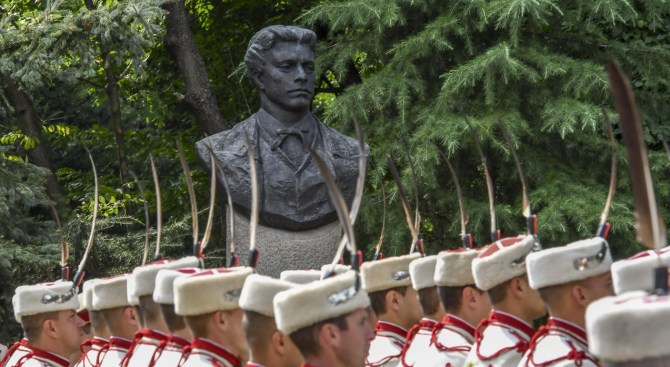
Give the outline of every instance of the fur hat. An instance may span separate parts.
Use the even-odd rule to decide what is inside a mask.
[[[75,310],[79,309],[80,305],[73,283],[68,281],[59,281],[55,282],[44,283],[28,286],[21,286],[16,289],[16,300],[13,299],[14,313],[18,320],[25,316],[30,316],[50,312],[68,310]],[[59,296],[64,297],[61,302],[56,301]],[[52,301],[43,302],[50,298]]]
[[[191,268],[198,267],[199,263],[199,259],[195,256],[191,256],[176,260],[162,260],[143,265],[134,269],[132,275],[133,279],[132,283],[132,287],[129,287],[129,294],[135,297],[140,297],[154,294],[155,282],[158,271],[165,269],[172,269]]]
[[[413,288],[417,291],[426,288],[435,287],[434,276],[437,260],[437,255],[433,255],[413,260],[408,267]]]
[[[128,300],[128,295],[127,291],[129,279],[131,279],[131,274],[123,274],[118,276],[97,280],[94,284],[92,301],[93,307],[97,310],[102,310],[126,306],[132,306]]]
[[[526,265],[530,287],[535,290],[546,287],[582,280],[609,272],[612,264],[612,258],[610,249],[606,239],[599,237],[574,242],[564,246],[556,247],[529,254],[526,259]]]
[[[363,288],[369,293],[388,289],[396,287],[408,286],[412,285],[410,277],[409,264],[420,257],[420,253],[413,253],[415,254],[387,258],[375,261],[369,261],[362,264],[361,269],[361,275]]]
[[[645,251],[627,259],[617,261],[612,264],[612,273],[614,289],[616,294],[620,294],[631,291],[640,290],[651,292],[654,287],[654,270],[660,263],[670,267],[670,248],[666,248],[661,250],[659,255],[653,250]]]
[[[275,317],[273,306],[273,300],[278,293],[298,286],[294,282],[279,280],[266,276],[256,274],[252,274],[246,278],[239,302],[241,308],[247,311],[252,311],[270,317]]]
[[[195,316],[218,311],[232,310],[239,307],[239,300],[244,283],[247,277],[254,272],[252,267],[237,267],[232,268],[209,269],[198,273],[177,278],[174,282],[175,314],[182,316]]]
[[[629,362],[670,356],[668,345],[670,338],[670,298],[666,296],[650,295],[643,291],[627,292],[617,296],[603,298],[592,303],[588,306],[586,314],[586,321],[590,351],[602,360],[617,362]]]
[[[348,272],[317,282],[297,286],[291,289],[278,293],[274,299],[274,309],[277,328],[285,334],[289,335],[300,329],[310,326],[319,322],[345,315],[359,309],[365,309],[371,304],[367,292],[362,288],[355,290],[358,274],[352,270]]]
[[[129,276],[127,280],[127,301],[129,305],[134,306],[139,306],[139,297],[133,295],[131,291],[128,290],[133,289],[134,283],[134,279],[132,276],[132,274],[128,274]]]
[[[476,285],[480,290],[487,291],[492,288],[507,281],[526,273],[526,257],[529,253],[541,250],[541,247],[533,235],[523,235],[515,237],[510,237],[499,240],[487,246],[478,257],[473,260],[472,266]]]
[[[473,275],[472,264],[474,259],[481,254],[481,249],[460,249],[456,250],[447,250],[440,252],[437,256],[437,261],[434,274],[434,281],[437,286],[452,287],[461,287],[471,285],[475,285],[475,280]]]
[[[174,305],[174,281],[179,277],[204,271],[199,268],[184,268],[175,270],[171,269],[163,269],[158,272],[156,276],[155,287],[153,294],[154,303]]]
[[[326,264],[321,267],[321,279],[323,280],[326,275],[330,272],[332,271],[336,274],[340,274],[348,271],[352,269],[350,265],[336,264],[335,265],[331,264]]]
[[[280,280],[286,281],[291,283],[304,284],[320,280],[321,278],[321,271],[317,270],[309,269],[303,270],[286,270],[281,272],[280,276]]]
[[[83,283],[82,288],[82,302],[83,307],[90,311],[96,311],[93,306],[93,287],[97,279],[92,279]]]

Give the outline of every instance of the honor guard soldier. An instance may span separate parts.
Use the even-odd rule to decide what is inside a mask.
[[[127,294],[128,282],[130,278],[130,274],[123,274],[114,277],[101,279],[97,280],[93,285],[93,307],[101,313],[110,331],[109,347],[101,361],[99,367],[119,367],[123,359],[131,346],[134,335],[139,329],[139,323],[137,314],[135,308],[130,303]]]
[[[143,321],[143,328],[136,333],[131,347],[122,363],[122,367],[148,367],[157,348],[162,342],[167,342],[169,330],[163,317],[160,305],[153,300],[157,273],[161,270],[168,269],[192,268],[199,266],[199,259],[193,256],[175,260],[161,260],[135,268],[131,276],[133,279],[132,286],[128,288],[129,295],[138,298],[141,317]]]
[[[275,321],[279,330],[290,337],[301,353],[304,361],[302,367],[364,367],[371,341],[374,336],[373,330],[368,322],[365,310],[371,303],[366,292],[360,285],[360,278],[354,270],[319,281],[297,286],[277,294],[274,299]]]
[[[296,284],[252,273],[246,280],[240,298],[240,306],[244,311],[243,323],[245,336],[249,347],[249,361],[246,367],[300,367],[302,360],[300,352],[288,336],[277,329],[273,304],[274,297],[279,292],[294,288]],[[318,271],[294,271],[306,273],[321,273]],[[306,278],[287,277],[300,281]],[[283,276],[287,272],[281,272]],[[309,281],[304,284],[313,282]]]
[[[105,352],[109,347],[109,340],[111,335],[103,316],[102,313],[93,306],[93,285],[97,280],[95,279],[84,282],[83,286],[82,299],[84,307],[88,310],[90,323],[93,336],[92,340],[88,340],[82,345],[82,349],[86,347],[90,348],[86,351],[82,351],[81,358],[76,367],[97,367],[101,362]]]
[[[541,327],[532,339],[528,350],[518,367],[599,367],[596,358],[589,353],[585,324],[585,315],[587,306],[598,299],[614,295],[611,272],[612,258],[608,243],[603,237],[597,237],[575,242],[564,246],[547,249],[528,255],[526,262],[530,287],[538,291],[548,310],[550,316],[546,325]]]
[[[24,336],[21,340],[14,343],[4,355],[0,363],[0,367],[12,366],[16,364],[24,355],[30,353],[31,349],[28,339]],[[21,317],[16,313],[17,309],[16,303],[17,297],[16,292],[15,294],[12,299],[13,306],[15,319],[19,323],[21,323]],[[17,291],[23,287],[19,287],[15,290]]]
[[[589,341],[589,349],[593,355],[597,356],[604,367],[661,367],[669,365],[670,357],[670,350],[667,345],[670,338],[670,298],[666,295],[657,295],[639,291],[623,293],[615,297],[606,297],[591,304],[588,308],[586,314],[587,333]]]
[[[156,277],[156,286],[153,295],[154,302],[160,305],[161,312],[169,330],[167,340],[159,345],[154,353],[149,366],[164,367],[177,367],[185,348],[190,345],[192,337],[191,331],[186,325],[184,317],[176,314],[174,304],[174,282],[177,278],[200,272],[203,269],[195,268],[185,268],[176,270],[164,269],[159,271]]]
[[[177,315],[183,316],[193,336],[191,344],[184,352],[180,366],[185,367],[209,366],[216,367],[234,367],[247,362],[248,358],[248,351],[247,342],[244,336],[242,321],[244,312],[239,306],[239,298],[246,278],[252,273],[253,269],[249,267],[239,268],[211,269],[195,274],[177,278],[174,283],[175,303],[175,311]]]
[[[446,315],[434,328],[432,333],[431,342],[434,352],[426,355],[416,367],[442,367],[446,366],[457,367],[465,367],[465,361],[474,342],[475,327],[483,320],[487,318],[491,310],[491,304],[488,295],[476,286],[472,270],[472,262],[482,252],[478,249],[447,250],[438,254],[434,277],[435,283],[438,287],[438,293]]]
[[[68,357],[76,353],[79,349],[80,340],[84,335],[83,329],[84,321],[75,314],[80,305],[77,296],[77,289],[72,282],[64,281],[18,287],[14,304],[15,314],[20,320],[24,333],[30,344],[32,350],[11,364],[6,367],[69,367]]]
[[[632,257],[614,262],[611,269],[612,273],[614,290],[617,295],[632,291],[646,291],[650,293],[654,291],[654,280],[652,276],[654,269],[660,265],[670,266],[670,246],[659,251],[649,250],[639,253]]]
[[[308,269],[303,270],[286,270],[281,272],[280,276],[280,280],[292,283],[299,284],[304,284],[320,280],[321,278],[322,272],[318,270]]]
[[[415,326],[408,332],[405,347],[402,353],[402,364],[404,367],[417,366],[415,367],[425,366],[424,358],[434,353],[435,348],[431,342],[432,332],[435,325],[445,316],[445,312],[441,304],[434,279],[437,256],[433,255],[417,259],[411,262],[409,268],[412,285],[418,294],[418,299],[424,315],[419,324]]]
[[[375,329],[375,337],[370,346],[370,351],[365,365],[377,367],[385,366],[390,367],[402,365],[400,359],[405,343],[408,330],[419,323],[422,317],[421,307],[418,301],[417,293],[412,286],[409,268],[409,264],[420,257],[419,253],[408,255],[388,258],[364,263],[361,268],[361,275],[363,287],[369,295],[371,305],[379,320]]]
[[[534,235],[523,235],[501,239],[486,247],[478,257],[473,260],[473,273],[477,288],[488,292],[493,309],[488,318],[482,321],[478,326],[475,333],[475,341],[464,365],[472,367],[516,367],[527,350],[530,341],[535,332],[531,325],[533,320],[546,314],[546,308],[536,291],[530,287],[526,273],[526,256],[538,248]]]

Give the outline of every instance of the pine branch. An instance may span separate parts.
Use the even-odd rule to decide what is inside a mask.
[[[99,84],[88,80],[84,78],[78,77],[77,76],[77,80],[84,82],[96,88],[101,89],[105,89],[105,86]]]

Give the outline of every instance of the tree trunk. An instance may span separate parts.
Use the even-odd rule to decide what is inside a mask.
[[[161,6],[170,13],[165,16],[166,34],[163,38],[163,42],[167,50],[176,62],[186,86],[186,92],[181,101],[187,105],[201,128],[206,134],[211,135],[232,128],[224,119],[218,107],[215,94],[212,89],[202,56],[192,34],[183,0],[170,1]]]
[[[18,85],[7,78],[5,78],[4,88],[5,94],[13,108],[23,134],[38,139],[39,143],[34,147],[26,151],[30,163],[48,169],[50,172],[46,179],[46,190],[50,197],[55,199],[58,211],[63,215],[65,210],[69,210],[69,208],[65,203],[65,192],[55,176],[55,171],[49,157],[49,152],[47,140],[43,137],[42,132],[41,121],[30,98],[27,93],[20,89]]]

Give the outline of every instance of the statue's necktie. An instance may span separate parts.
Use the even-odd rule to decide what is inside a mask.
[[[278,148],[289,135],[293,135],[299,138],[304,145],[305,142],[303,133],[308,133],[309,131],[308,129],[286,128],[281,128],[276,130],[277,137],[271,145],[271,149],[274,150]]]

